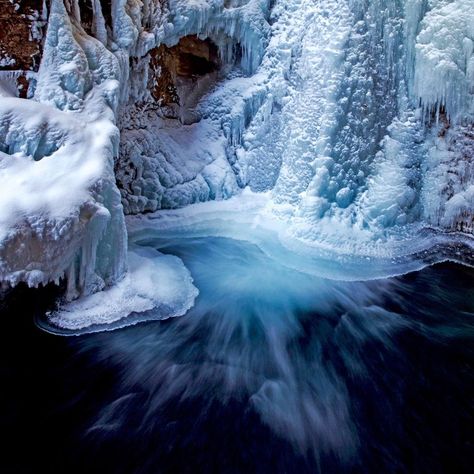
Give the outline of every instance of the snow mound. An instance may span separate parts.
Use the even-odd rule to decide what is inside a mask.
[[[0,212],[0,279],[13,285],[25,280],[31,287],[68,276],[68,297],[91,293],[113,282],[125,270],[121,260],[121,248],[127,242],[119,195],[111,172],[114,143],[118,139],[116,127],[106,119],[89,125],[75,114],[64,113],[47,105],[16,98],[4,98],[0,104],[0,133],[3,138],[0,142],[0,185],[2,190]]]
[[[163,254],[151,248],[141,247],[135,247],[128,252],[129,271],[123,279],[112,287],[105,290],[64,305],[47,316],[48,322],[59,331],[72,331],[91,332],[103,330],[105,325],[112,325],[104,329],[115,329],[118,323],[120,327],[137,323],[138,319],[124,319],[133,313],[140,313],[149,312],[146,319],[160,320],[184,315],[192,306],[198,293],[190,273],[178,257]]]

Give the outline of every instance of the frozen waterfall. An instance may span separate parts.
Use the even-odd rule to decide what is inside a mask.
[[[349,279],[371,277],[356,270],[363,259],[383,259],[383,269],[377,275],[408,271],[408,256],[426,253],[423,264],[452,257],[471,265],[474,198],[474,18],[471,0],[318,0],[111,0],[109,10],[96,0],[87,14],[77,1],[52,0],[40,69],[30,74],[29,99],[0,96],[0,181],[3,191],[0,204],[0,278],[3,283],[36,285],[67,278],[67,298],[90,297],[83,305],[90,313],[96,291],[112,291],[119,302],[127,296],[127,260],[136,269],[137,256],[128,250],[124,214],[153,213],[140,221],[146,229],[154,222],[164,232],[166,225],[216,235],[225,231],[215,225],[230,220],[252,228],[264,247],[261,228],[301,256],[315,253],[328,261],[336,254],[343,272],[345,260]],[[185,312],[197,294],[188,275],[182,299],[149,292],[128,313],[162,303],[173,316]],[[155,254],[146,269],[159,275],[141,278],[164,286],[187,273],[180,260],[166,263]],[[17,73],[0,75],[0,94],[10,96]],[[205,201],[219,201],[202,223],[193,219]],[[113,309],[99,320],[87,320],[90,325],[125,316]],[[129,224],[136,231],[140,217],[130,217]],[[232,197],[238,215],[224,201]],[[116,282],[122,290],[109,290]]]

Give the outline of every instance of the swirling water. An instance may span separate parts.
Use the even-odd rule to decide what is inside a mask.
[[[181,258],[191,272],[200,294],[193,309],[184,317],[141,324],[109,332],[66,338],[46,334],[34,326],[32,314],[42,309],[41,297],[25,298],[17,291],[3,307],[5,326],[0,362],[3,376],[1,415],[4,433],[8,434],[0,466],[3,472],[221,473],[284,472],[429,473],[469,472],[473,464],[474,340],[474,308],[473,269],[452,264],[438,264],[403,276],[367,281],[334,281],[299,272],[271,258],[251,242],[223,237],[182,236],[173,240],[147,237],[146,244]]]

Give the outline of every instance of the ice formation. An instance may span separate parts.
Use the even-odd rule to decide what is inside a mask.
[[[284,227],[287,245],[317,247],[361,258],[379,256],[389,259],[427,249],[416,240],[424,229],[472,234],[474,197],[474,17],[471,0],[319,0],[132,0],[92,1],[88,10],[78,1],[52,0],[39,71],[27,73],[29,101],[14,97],[21,72],[10,69],[0,74],[0,179],[2,183],[0,235],[0,280],[14,284],[25,280],[30,286],[67,277],[69,299],[94,293],[126,278],[127,238],[124,215],[180,208],[204,201],[229,199],[246,187],[270,197],[261,211]]]
[[[137,213],[165,208],[181,207],[195,202],[226,198],[238,192],[239,180],[231,166],[235,163],[235,147],[240,142],[243,129],[260,104],[264,89],[256,93],[254,84],[259,82],[254,75],[262,59],[270,34],[270,28],[266,20],[269,14],[269,0],[235,1],[203,1],[170,1],[161,13],[164,18],[153,33],[154,40],[148,42],[147,48],[141,45],[135,68],[131,73],[128,106],[120,115],[121,134],[121,154],[117,166],[117,179],[121,188],[126,213]],[[208,39],[218,52],[219,71],[199,77],[177,78],[176,93],[180,98],[174,113],[150,96],[150,90],[157,85],[150,66],[150,60],[157,44],[169,48],[178,45],[181,38]]]
[[[124,323],[121,321],[132,313],[144,313],[153,309],[153,319],[164,319],[184,315],[192,306],[199,291],[192,285],[192,276],[178,257],[163,254],[151,248],[134,248],[128,254],[128,271],[125,277],[114,286],[72,302],[51,313],[47,316],[48,322],[62,332],[82,330],[89,332],[97,330],[109,329],[115,322],[114,329]]]
[[[42,62],[36,80],[34,99],[5,98],[0,101],[1,145],[2,217],[0,227],[0,280],[13,284],[24,281],[33,286],[66,277],[68,282],[67,299],[96,292],[122,278],[126,270],[126,233],[122,208],[113,173],[113,159],[117,152],[118,131],[113,122],[119,73],[116,59],[101,43],[85,34],[69,17],[62,1],[54,0],[51,6]]]

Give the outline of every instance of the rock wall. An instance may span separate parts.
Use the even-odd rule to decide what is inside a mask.
[[[5,87],[10,86],[11,92],[25,98],[27,97],[30,80],[32,76],[31,72],[37,72],[40,63],[42,50],[42,39],[44,34],[47,18],[47,10],[46,3],[40,0],[20,0],[16,1],[0,0],[0,79],[3,71],[11,73],[3,73],[3,81],[9,78]]]

